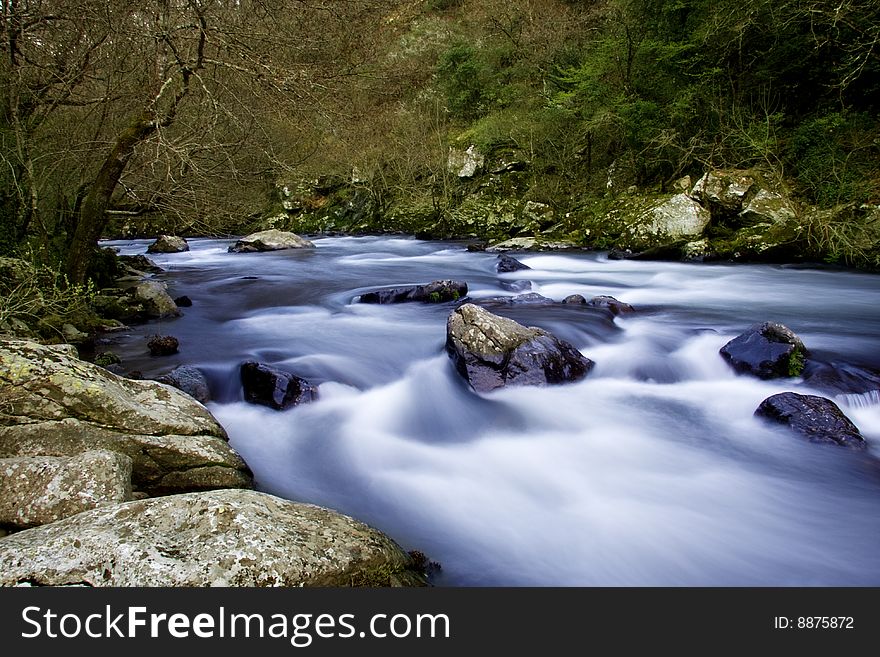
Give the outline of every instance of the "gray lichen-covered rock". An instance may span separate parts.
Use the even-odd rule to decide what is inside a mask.
[[[729,215],[738,213],[743,207],[745,200],[752,191],[756,183],[755,177],[748,171],[738,170],[716,170],[705,173],[697,182],[691,191],[691,196],[702,203],[706,207],[715,212]]]
[[[572,249],[577,248],[576,244],[570,242],[560,241],[546,240],[533,237],[516,237],[489,245],[485,250],[492,253],[502,253],[512,251],[548,251]]]
[[[477,392],[485,392],[508,385],[541,385],[566,383],[582,379],[593,368],[593,362],[585,357],[572,345],[539,328],[523,326],[513,320],[496,315],[474,304],[464,304],[450,314],[447,323],[446,349],[457,370]]]
[[[424,584],[424,577],[415,571],[412,559],[392,540],[380,532],[349,517],[320,507],[287,501],[260,492],[225,490],[142,500],[91,510],[52,524],[16,533],[0,541],[0,585],[11,586],[24,582],[45,585],[136,586],[375,586]]]
[[[244,253],[309,248],[315,248],[314,244],[294,233],[275,229],[271,229],[251,234],[240,239],[227,250],[234,253]]]
[[[189,251],[189,246],[187,242],[183,237],[166,235],[160,235],[155,241],[147,247],[147,253],[176,253]]]
[[[739,373],[750,374],[762,379],[767,379],[798,376],[802,373],[808,352],[800,338],[784,325],[772,322],[752,325],[748,330],[730,341],[721,348],[720,355]]]
[[[699,236],[710,222],[711,216],[709,211],[689,196],[682,193],[674,196],[665,201],[650,208],[642,218],[643,230],[650,235],[664,239],[692,236]]]
[[[163,283],[158,281],[149,280],[139,283],[134,290],[134,299],[143,305],[146,315],[151,318],[165,318],[176,317],[181,314],[177,306],[167,292],[167,286]]]
[[[812,395],[803,395],[792,392],[784,392],[772,396],[764,400],[755,412],[756,416],[772,422],[786,426],[795,433],[813,442],[833,444],[859,450],[865,448],[865,442],[859,430],[834,402],[826,398]]]
[[[743,208],[739,215],[739,221],[740,225],[752,226],[760,224],[782,224],[794,220],[797,215],[791,203],[781,195],[761,188]]]
[[[471,145],[465,150],[450,148],[448,158],[447,165],[449,172],[454,174],[460,178],[471,178],[484,166],[485,158],[479,151],[475,145]]]
[[[102,505],[120,503],[131,499],[131,477],[132,461],[128,456],[112,451],[89,451],[73,457],[21,457],[0,459],[0,525],[27,528],[50,523]]]
[[[135,488],[152,494],[162,494],[196,489],[253,486],[250,471],[239,455],[228,445],[225,431],[202,405],[176,389],[153,381],[139,381],[119,377],[103,368],[78,359],[69,351],[20,340],[2,340],[0,344],[0,457],[27,456],[74,456],[90,450],[105,449],[128,455],[133,461],[132,481]]]

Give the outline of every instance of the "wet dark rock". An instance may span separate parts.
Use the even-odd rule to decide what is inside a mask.
[[[197,367],[186,365],[182,365],[175,368],[170,372],[156,378],[156,381],[172,386],[184,392],[203,404],[210,401],[210,393],[207,379],[203,373]]]
[[[591,307],[600,308],[604,308],[608,310],[614,315],[624,314],[634,312],[634,308],[629,304],[622,302],[611,296],[601,295],[591,298],[586,304]]]
[[[789,329],[781,324],[770,322],[753,325],[746,331],[723,346],[720,351],[721,356],[739,373],[748,374],[764,379],[799,376],[803,372],[805,357],[809,354],[802,341]]]
[[[179,343],[178,339],[172,336],[166,336],[154,335],[147,343],[148,348],[152,356],[167,356],[177,353],[179,348]]]
[[[478,392],[487,392],[500,387],[512,385],[545,385],[560,384],[580,380],[588,374],[595,363],[585,357],[572,345],[539,328],[524,326],[510,319],[501,317],[473,304],[464,304],[451,313],[447,322],[446,350],[459,374]]]
[[[582,295],[578,294],[575,294],[565,297],[562,301],[563,304],[579,305],[587,305],[587,300]]]
[[[191,307],[193,304],[192,300],[188,296],[184,295],[174,299],[174,302],[177,307]]]
[[[861,394],[880,389],[880,371],[873,370],[847,363],[833,362],[822,362],[810,359],[806,364],[803,375],[804,383],[821,391],[832,394]]]
[[[518,260],[508,255],[502,253],[498,255],[496,266],[496,271],[499,273],[508,273],[516,271],[532,269],[531,268]]]
[[[803,395],[792,392],[784,392],[769,397],[763,401],[755,412],[756,416],[788,427],[795,433],[812,442],[834,444],[854,449],[865,449],[865,442],[858,429],[833,401],[826,398],[812,395]]]
[[[240,368],[240,374],[243,387],[245,400],[250,403],[265,405],[278,410],[283,410],[298,404],[310,402],[317,398],[317,389],[307,381],[295,375],[255,361],[245,361]]]
[[[147,253],[177,253],[189,251],[189,246],[187,242],[184,238],[178,236],[160,235],[157,240],[147,247]]]
[[[519,280],[515,281],[499,281],[499,286],[503,289],[513,292],[521,293],[530,290],[532,287],[532,282],[525,280]]]
[[[554,300],[534,292],[530,292],[513,296],[488,297],[475,301],[481,305],[549,305],[557,303]]]
[[[441,280],[422,285],[398,287],[376,290],[362,294],[359,299],[361,303],[382,304],[390,304],[411,302],[432,303],[440,303],[458,300],[467,295],[468,287],[465,282],[450,280]]]

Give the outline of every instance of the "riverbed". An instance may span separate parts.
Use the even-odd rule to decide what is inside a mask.
[[[597,252],[514,253],[531,270],[496,274],[496,254],[467,251],[463,244],[388,237],[315,238],[316,249],[250,254],[228,254],[230,240],[190,239],[190,252],[153,256],[173,297],[187,294],[193,303],[180,318],[131,327],[109,346],[121,356],[125,368],[152,378],[182,363],[197,366],[208,376],[213,399],[207,406],[228,431],[231,443],[252,467],[260,491],[330,507],[384,530],[406,549],[418,549],[443,566],[434,583],[457,586],[880,586],[880,398],[872,392],[835,398],[870,446],[864,454],[805,442],[752,416],[762,399],[785,390],[835,397],[796,379],[765,381],[735,374],[717,353],[721,346],[756,322],[779,321],[797,333],[817,359],[845,367],[880,370],[880,277],[855,271],[783,266],[614,261]],[[586,380],[562,386],[509,388],[475,394],[455,371],[444,350],[446,318],[455,304],[370,305],[355,303],[359,294],[382,286],[424,283],[440,279],[466,280],[471,300],[513,296],[525,288],[558,301],[571,294],[612,296],[635,307],[635,313],[615,317],[584,306],[491,304],[489,309],[568,340],[597,364]],[[251,358],[294,373],[318,385],[318,401],[281,412],[244,402],[237,367]],[[151,358],[145,343],[156,332],[179,338],[181,352],[171,357]],[[125,254],[144,254],[148,241],[107,242]]]

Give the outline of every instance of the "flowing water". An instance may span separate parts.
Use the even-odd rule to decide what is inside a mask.
[[[717,354],[720,347],[754,322],[779,321],[794,329],[818,358],[880,370],[880,277],[855,272],[766,266],[610,261],[601,253],[535,253],[516,256],[533,269],[498,275],[493,254],[467,252],[463,245],[382,237],[316,239],[316,250],[229,255],[228,240],[192,240],[189,253],[155,256],[173,296],[186,294],[194,301],[181,318],[143,325],[115,338],[124,365],[152,377],[182,363],[196,365],[208,375],[214,400],[208,406],[254,471],[259,490],[330,507],[379,527],[407,549],[419,549],[443,566],[437,585],[705,586],[880,585],[880,405],[876,391],[836,398],[870,444],[867,454],[807,443],[752,417],[761,400],[780,391],[817,392],[799,380],[763,381],[734,374]],[[358,294],[383,285],[424,283],[445,277],[467,281],[472,299],[509,295],[512,281],[530,280],[533,291],[558,301],[569,294],[611,295],[638,308],[636,313],[612,319],[599,310],[573,306],[492,306],[493,311],[550,331],[573,344],[598,364],[583,382],[547,388],[521,387],[475,395],[456,373],[444,351],[445,323],[452,304],[378,306],[352,303]],[[319,401],[281,412],[243,402],[237,368],[246,358],[262,360],[319,384]],[[156,332],[180,338],[180,354],[151,359],[145,339]],[[146,241],[108,243],[129,254],[145,252]]]

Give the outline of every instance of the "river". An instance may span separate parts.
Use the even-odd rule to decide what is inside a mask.
[[[822,360],[880,369],[880,277],[860,272],[775,266],[611,261],[602,253],[516,253],[532,270],[497,275],[494,254],[469,252],[460,244],[387,237],[316,238],[317,249],[253,254],[227,254],[228,240],[190,240],[190,252],[153,256],[173,296],[188,295],[194,303],[180,318],[137,326],[113,338],[125,368],[153,377],[183,363],[199,366],[208,376],[213,398],[208,406],[252,468],[260,491],[338,509],[386,532],[407,549],[418,549],[442,565],[438,586],[773,586],[880,585],[880,409],[876,393],[837,400],[870,444],[867,455],[805,442],[752,417],[761,400],[780,391],[817,392],[799,380],[765,381],[734,374],[717,353],[720,347],[756,321],[784,322]],[[550,331],[573,344],[597,364],[586,380],[564,386],[507,388],[479,396],[467,387],[444,352],[445,323],[452,304],[371,305],[352,303],[358,294],[384,285],[424,283],[446,277],[467,281],[472,299],[511,295],[510,282],[529,280],[533,291],[558,301],[569,294],[612,295],[638,311],[612,320],[599,311],[575,306],[492,307],[492,311]],[[246,359],[262,360],[319,384],[318,401],[281,412],[243,402],[237,367]],[[179,355],[150,358],[145,341],[156,332],[179,338]],[[144,253],[148,241],[107,242],[125,254]]]

